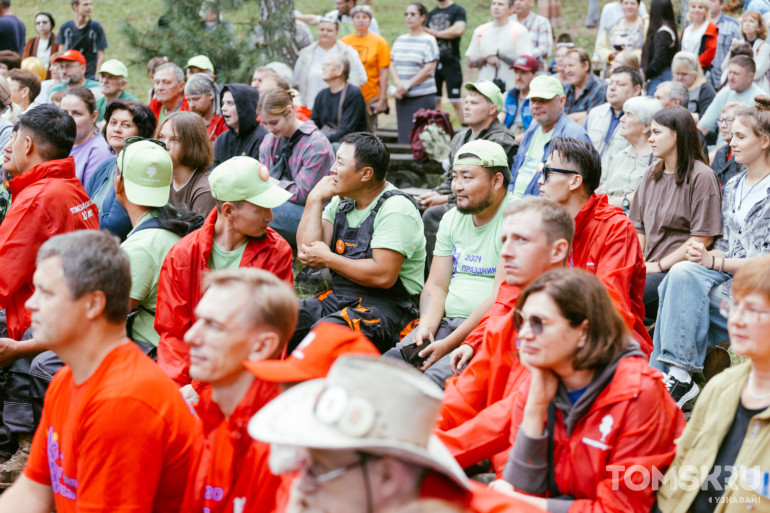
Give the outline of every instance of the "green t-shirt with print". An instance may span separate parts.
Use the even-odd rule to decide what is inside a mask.
[[[399,252],[405,257],[399,276],[408,293],[414,295],[420,293],[424,285],[424,268],[426,259],[424,229],[420,213],[409,198],[398,195],[387,199],[380,209],[374,221],[371,249],[387,249]],[[381,195],[376,198],[364,209],[353,208],[346,215],[348,225],[353,228],[359,227],[368,216],[376,204]],[[326,207],[321,218],[333,224],[335,215],[340,205],[340,198],[336,195]],[[396,189],[392,184],[388,183],[383,192]]]
[[[513,196],[517,199],[522,198],[533,177],[538,171],[538,167],[542,162],[545,146],[551,138],[555,130],[552,130],[547,133],[543,133],[541,126],[537,126],[529,145],[524,161],[520,167],[518,172],[513,190]]]
[[[476,307],[493,293],[494,278],[500,258],[502,243],[502,228],[505,217],[503,213],[506,206],[515,198],[509,191],[505,196],[494,217],[482,226],[475,226],[472,215],[460,213],[455,207],[444,215],[439,225],[434,252],[434,256],[452,256],[452,275],[445,303],[445,316],[452,318],[458,317],[467,318]]]

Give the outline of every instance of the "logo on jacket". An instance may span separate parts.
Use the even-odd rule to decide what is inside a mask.
[[[343,254],[345,250],[345,245],[343,241],[344,240],[339,239],[336,243],[335,248],[338,254]]]
[[[585,444],[601,450],[608,450],[610,447],[605,442],[607,437],[612,431],[614,424],[614,419],[609,413],[602,418],[599,428],[598,428],[601,435],[600,440],[591,439],[587,437],[583,437],[581,441]]]

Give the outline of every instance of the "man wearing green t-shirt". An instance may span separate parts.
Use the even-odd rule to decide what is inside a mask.
[[[330,268],[333,280],[332,290],[301,302],[297,329],[289,345],[290,352],[316,323],[322,320],[347,326],[364,334],[383,352],[393,347],[404,327],[416,317],[417,298],[424,284],[425,244],[422,221],[418,210],[410,198],[385,180],[390,157],[381,139],[369,133],[359,132],[344,136],[329,175],[321,179],[308,196],[304,212],[297,231],[298,257],[302,263],[313,268]]]
[[[477,306],[493,294],[494,282],[502,244],[503,209],[514,198],[507,190],[510,180],[507,155],[504,149],[495,142],[480,139],[465,144],[458,151],[453,163],[452,176],[452,193],[457,197],[457,207],[444,215],[439,226],[433,261],[420,301],[420,322],[417,328],[385,355],[404,360],[401,348],[413,345],[422,346],[418,356],[426,359],[419,368],[443,389],[445,380],[452,375],[448,354],[459,345],[478,323],[481,317],[472,315]]]

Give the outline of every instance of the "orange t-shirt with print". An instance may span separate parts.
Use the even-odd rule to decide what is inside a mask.
[[[110,352],[92,375],[81,384],[76,384],[69,366],[63,367],[54,377],[46,394],[41,420],[36,431],[24,473],[29,479],[52,488],[57,513],[75,513],[107,511],[114,513],[178,513],[194,457],[193,445],[199,425],[174,384],[157,365],[132,343],[128,341]]]
[[[361,93],[366,101],[376,97],[380,94],[379,77],[382,68],[390,66],[390,55],[391,51],[387,42],[382,36],[370,32],[365,36],[361,37],[354,33],[341,38],[342,42],[352,47],[357,51],[366,71],[367,77],[367,82],[360,87]]]

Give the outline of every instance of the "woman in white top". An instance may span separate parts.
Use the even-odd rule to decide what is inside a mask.
[[[611,62],[621,51],[632,50],[636,55],[638,61],[641,57],[642,49],[645,39],[648,19],[640,17],[639,12],[640,1],[636,0],[622,0],[621,5],[624,16],[609,32],[602,35],[597,43],[597,55],[607,71]]]
[[[688,18],[691,23],[686,26],[682,33],[680,40],[681,50],[688,52],[697,56],[701,67],[705,70],[710,69],[713,59],[716,54],[718,29],[716,25],[708,20],[709,0],[691,0],[689,4],[689,9]]]
[[[56,36],[53,32],[55,25],[55,21],[52,15],[46,12],[40,12],[35,17],[35,26],[38,36],[31,38],[26,42],[22,55],[22,59],[29,57],[37,57],[44,65],[46,70],[48,70],[51,62],[51,55],[59,52],[59,46],[56,40]]]

